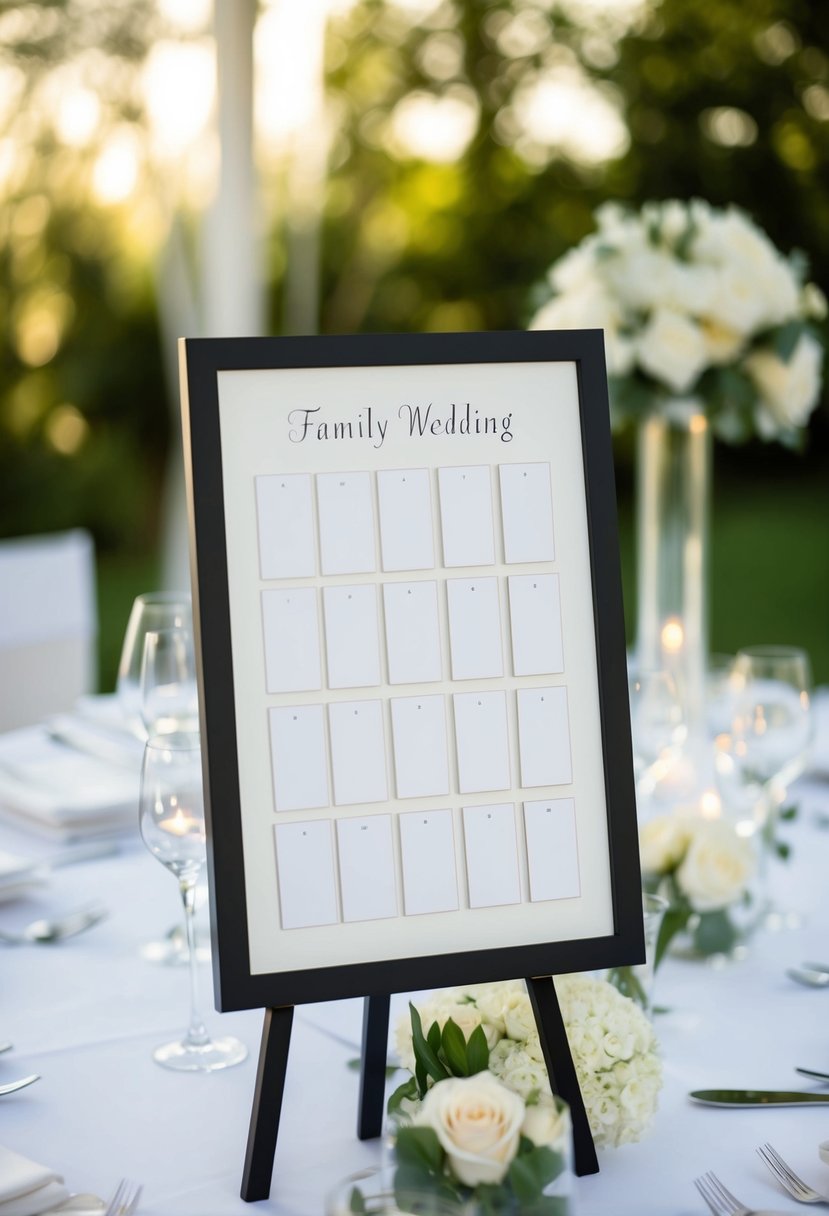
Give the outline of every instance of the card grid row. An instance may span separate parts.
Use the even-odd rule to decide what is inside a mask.
[[[372,687],[383,683],[381,656],[383,631],[389,684],[434,683],[444,678],[438,581],[382,583],[382,622],[376,585],[325,586],[322,591],[322,642],[318,593],[314,587],[270,588],[261,591],[266,691],[272,694],[320,690],[323,685],[323,653],[326,662],[327,686],[332,689]],[[455,681],[502,677],[505,670],[499,581],[497,576],[445,579],[451,677]],[[564,670],[559,574],[509,575],[506,580],[512,673],[516,676],[561,674]]]
[[[377,565],[373,473],[367,472],[266,474],[255,477],[260,570],[262,580],[306,578],[317,574],[317,534],[319,541],[319,573],[332,576],[375,572]],[[436,560],[430,470],[423,468],[376,471],[381,567],[386,572],[432,569],[440,563]],[[496,563],[495,516],[490,465],[438,468],[439,519],[443,566],[448,567],[488,566]],[[509,564],[555,561],[550,464],[540,462],[498,465],[504,561]],[[314,505],[314,481],[316,488],[316,528]]]
[[[383,702],[379,699],[269,708],[272,771],[276,812],[283,812],[384,802],[389,799]],[[450,795],[450,727],[444,695],[438,694],[389,699],[395,796],[401,799]],[[458,793],[465,794],[505,791],[513,788],[507,691],[485,691],[453,694],[454,756],[457,762]],[[573,781],[567,690],[565,686],[519,689],[516,694],[520,789],[571,785]],[[329,752],[333,800],[329,783]]]
[[[398,816],[402,912],[408,916],[459,910],[458,859],[465,870],[468,904],[471,909],[506,906],[522,903],[520,849],[525,852],[530,903],[579,897],[580,884],[575,806],[573,798],[523,802],[524,844],[520,846],[513,803],[462,808],[463,850],[457,859],[453,813],[450,809],[408,812]],[[288,929],[397,917],[401,902],[398,892],[393,816],[386,814],[334,820],[326,819],[275,825],[275,836],[281,924]]]

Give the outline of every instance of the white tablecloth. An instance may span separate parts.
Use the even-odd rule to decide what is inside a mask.
[[[239,1191],[262,1018],[260,1012],[207,1016],[211,1031],[237,1034],[252,1053],[244,1065],[208,1076],[170,1074],[151,1061],[151,1048],[182,1031],[187,1009],[187,970],[150,964],[138,954],[142,942],[161,936],[178,917],[178,896],[173,878],[134,840],[126,841],[120,855],[54,872],[47,886],[31,897],[0,907],[0,926],[11,930],[32,918],[99,897],[112,910],[109,919],[82,936],[54,946],[0,947],[0,1040],[12,1039],[15,1050],[0,1056],[0,1082],[32,1072],[43,1074],[38,1083],[0,1102],[0,1142],[60,1171],[73,1191],[111,1192],[121,1175],[144,1181],[141,1216],[225,1216],[258,1210],[287,1216],[322,1216],[326,1191],[342,1176],[381,1159],[380,1142],[358,1143],[355,1134],[358,1076],[346,1065],[357,1053],[362,1003],[351,1001],[297,1010],[271,1200],[250,1206],[240,1200]],[[798,928],[756,935],[748,958],[716,972],[708,964],[668,960],[657,979],[657,1000],[673,1010],[655,1018],[664,1053],[665,1083],[654,1128],[641,1144],[600,1152],[600,1174],[577,1182],[580,1216],[691,1216],[703,1210],[690,1180],[711,1168],[747,1203],[794,1211],[797,1206],[776,1188],[753,1150],[768,1139],[797,1169],[829,1191],[829,1168],[818,1161],[817,1144],[829,1138],[829,1108],[734,1111],[703,1108],[687,1102],[688,1090],[707,1086],[810,1088],[793,1070],[796,1064],[829,1071],[829,992],[798,987],[784,976],[786,966],[812,957],[829,963],[829,827],[819,824],[820,812],[829,812],[829,780],[801,781],[801,817],[787,831],[793,845],[793,861],[773,867],[773,890],[780,905],[801,917]],[[30,854],[42,844],[3,827],[0,847]],[[209,967],[202,970],[205,1010],[212,1009]],[[392,1016],[405,1007],[396,997]]]

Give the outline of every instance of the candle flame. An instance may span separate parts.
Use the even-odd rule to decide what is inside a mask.
[[[666,653],[675,654],[681,650],[684,640],[684,630],[681,622],[677,617],[672,617],[665,621],[661,631],[661,641],[663,649]]]

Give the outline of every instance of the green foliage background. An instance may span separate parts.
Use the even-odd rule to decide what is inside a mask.
[[[418,21],[383,0],[362,0],[332,24],[328,41],[328,91],[339,122],[323,201],[320,326],[325,332],[515,328],[527,323],[548,265],[591,229],[593,209],[603,201],[695,196],[743,206],[782,249],[806,249],[815,281],[829,288],[829,6],[802,0],[662,0],[624,31],[615,17],[585,20],[575,0],[444,0]],[[23,68],[28,90],[5,124],[23,146],[0,213],[0,533],[9,536],[83,525],[95,533],[101,569],[103,686],[107,688],[131,596],[155,576],[161,487],[171,416],[162,369],[149,244],[136,246],[133,207],[94,208],[85,189],[91,156],[62,148],[52,132],[24,122],[26,99],[45,72],[95,47],[115,65],[100,92],[106,119],[144,128],[134,74],[158,30],[151,2],[54,0],[43,4],[0,4],[0,61]],[[713,647],[719,651],[756,641],[790,641],[810,647],[819,679],[829,680],[829,418],[824,404],[815,414],[803,458],[761,443],[717,451],[713,555]],[[597,165],[515,137],[515,110],[528,81],[562,66],[590,77],[620,111],[630,132],[629,146],[617,159]],[[415,90],[437,97],[459,91],[478,100],[478,130],[464,154],[449,163],[432,163],[401,154],[389,141],[394,108]],[[616,451],[629,626],[633,623],[630,436],[619,436]],[[270,214],[271,328],[278,333],[285,322],[285,216]],[[57,339],[27,353],[26,323],[42,309]],[[278,179],[280,167],[265,165],[264,176]]]

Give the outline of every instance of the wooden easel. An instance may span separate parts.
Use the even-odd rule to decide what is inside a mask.
[[[265,1009],[265,1014],[241,1191],[242,1199],[249,1202],[269,1198],[287,1065],[294,1006]],[[535,977],[526,981],[552,1090],[568,1103],[572,1117],[575,1173],[580,1176],[597,1172],[599,1168],[594,1145],[565,1030],[559,1003],[551,977]],[[390,996],[386,994],[364,997],[364,1008],[357,1136],[362,1140],[380,1137],[383,1125]]]

